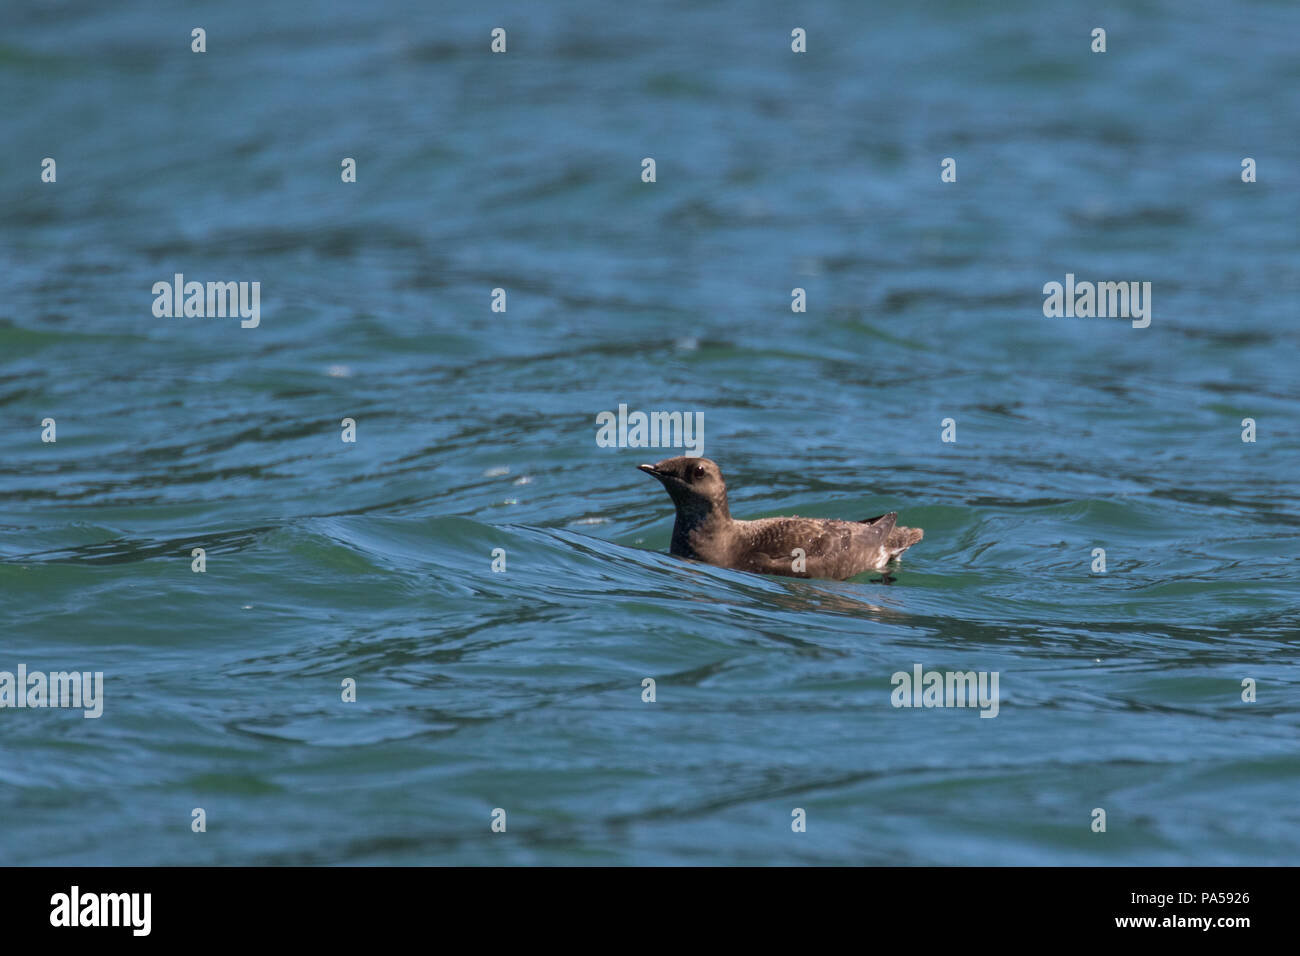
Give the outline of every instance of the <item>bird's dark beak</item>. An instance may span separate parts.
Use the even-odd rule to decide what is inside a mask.
[[[656,477],[659,477],[659,473],[654,465],[648,464],[641,464],[637,466],[639,470]]]

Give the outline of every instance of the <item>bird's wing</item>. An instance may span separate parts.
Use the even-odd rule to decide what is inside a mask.
[[[888,528],[892,529],[895,524],[897,517],[897,513],[888,513],[868,519],[864,519],[857,523],[873,527],[881,521],[886,523]]]
[[[800,575],[794,568],[796,561],[806,561],[809,557],[820,553],[830,546],[825,529],[826,522],[816,519],[790,517],[763,519],[746,523],[744,556],[747,569],[769,574]]]
[[[794,556],[755,551],[752,550],[746,553],[741,565],[742,569],[756,573],[797,577],[810,577],[806,569],[801,572],[795,570],[796,565]]]
[[[875,550],[884,544],[894,526],[895,515],[890,513],[870,524],[835,520],[794,518],[768,519],[753,523],[746,553],[745,568],[762,573],[798,576],[829,577],[848,576],[874,564]]]

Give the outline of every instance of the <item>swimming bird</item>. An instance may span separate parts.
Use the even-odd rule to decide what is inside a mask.
[[[869,570],[883,570],[888,563],[923,537],[922,529],[896,526],[897,512],[859,521],[792,517],[739,520],[730,517],[724,480],[719,466],[709,458],[673,457],[654,464],[641,464],[637,468],[661,481],[677,508],[670,551],[675,556],[698,560],[721,567],[775,575],[843,580]]]

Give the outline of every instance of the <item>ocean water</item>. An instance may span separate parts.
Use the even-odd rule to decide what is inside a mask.
[[[736,3],[267,4],[236,0],[202,8],[79,0],[8,9],[0,51],[0,669],[103,671],[103,712],[0,708],[0,864],[1295,864],[1300,850],[1300,529],[1298,404],[1300,7],[1290,2],[800,4]],[[735,516],[865,517],[889,510],[926,533],[893,574],[837,582],[758,577],[670,558],[671,503],[635,466],[674,451],[598,446],[595,418],[619,407],[703,414],[703,452],[723,467]],[[1043,316],[1044,283],[1150,281],[1151,322]],[[997,673],[999,709],[893,707],[893,675],[915,668]],[[260,281],[260,320],[154,316],[154,282]],[[507,29],[507,53],[489,52],[492,28]],[[207,29],[207,53],[190,52],[193,27]],[[793,28],[807,30],[807,53],[790,51]]]

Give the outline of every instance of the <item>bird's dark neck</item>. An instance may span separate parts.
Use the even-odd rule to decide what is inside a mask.
[[[732,523],[726,503],[705,509],[695,509],[685,505],[678,507],[672,535],[670,551],[675,556],[697,559],[714,560],[713,556],[700,554],[698,546],[701,542],[720,534]]]

